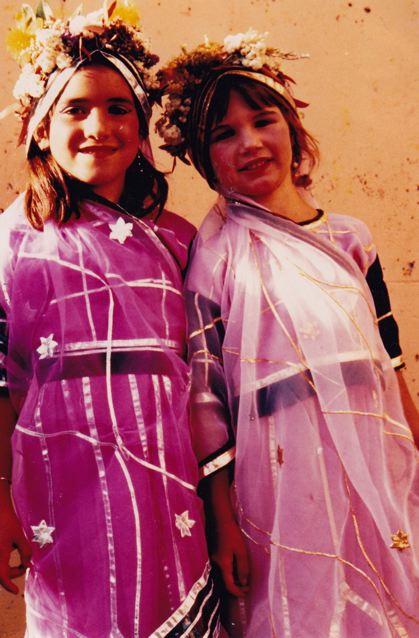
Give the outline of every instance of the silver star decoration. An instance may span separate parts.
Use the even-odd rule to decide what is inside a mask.
[[[195,521],[189,518],[189,514],[188,509],[181,514],[175,514],[175,523],[176,527],[180,530],[181,537],[190,536],[192,535],[190,529],[195,525]]]
[[[40,545],[41,549],[44,545],[55,542],[52,537],[52,533],[55,531],[55,527],[49,527],[44,519],[36,526],[31,526],[32,532],[33,530],[34,535],[32,540]]]
[[[41,345],[37,348],[37,352],[41,355],[39,359],[44,359],[53,356],[58,344],[53,338],[53,332],[47,337],[40,337]]]
[[[110,238],[119,241],[120,244],[123,244],[127,238],[132,236],[133,223],[129,222],[125,222],[125,221],[121,216],[117,221],[117,222],[113,224],[109,224],[109,228],[111,229]]]

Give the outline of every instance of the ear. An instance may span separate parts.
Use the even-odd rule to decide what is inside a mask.
[[[39,148],[44,151],[49,149],[49,139],[48,132],[44,124],[41,123],[36,130],[34,134],[34,138]]]

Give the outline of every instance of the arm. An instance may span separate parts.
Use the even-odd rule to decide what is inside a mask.
[[[409,425],[417,448],[419,449],[419,413],[414,403],[408,388],[404,374],[404,370],[399,368],[396,372],[404,412]]]
[[[397,324],[392,314],[390,300],[387,288],[383,277],[383,273],[378,256],[370,267],[366,275],[366,279],[371,291],[373,297],[378,320],[379,331],[384,345],[390,357],[395,368],[403,407],[406,419],[411,428],[413,437],[416,445],[419,449],[419,413],[410,394],[404,375],[404,364],[402,358],[402,353],[399,341],[399,333]]]
[[[11,579],[21,576],[30,565],[31,547],[25,536],[14,509],[10,492],[10,481],[12,464],[11,441],[11,436],[15,426],[16,417],[10,401],[7,397],[0,397],[0,518],[0,585],[12,593],[17,594],[18,589]],[[19,552],[21,564],[15,567],[9,567],[10,553],[16,548]]]
[[[210,525],[214,524],[215,540],[215,546],[212,558],[220,569],[226,589],[232,594],[242,598],[248,590],[249,566],[248,554],[242,533],[235,518],[230,498],[230,490],[228,468],[224,468],[210,475],[207,479],[208,496],[207,509]]]
[[[245,541],[236,519],[230,496],[230,478],[229,473],[235,453],[235,437],[229,405],[228,392],[223,359],[223,345],[226,325],[228,321],[228,306],[224,309],[227,316],[222,317],[221,298],[225,289],[225,270],[227,262],[225,248],[216,233],[213,240],[200,240],[196,243],[187,278],[185,295],[188,319],[188,350],[192,376],[191,381],[191,426],[193,445],[199,463],[202,479],[198,489],[205,502],[210,549],[214,562],[219,566],[227,591],[236,596],[244,596],[248,588],[249,565]]]

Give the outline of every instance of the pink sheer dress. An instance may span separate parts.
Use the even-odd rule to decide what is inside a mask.
[[[21,197],[0,218],[0,262],[3,364],[7,371],[4,383],[19,415],[13,438],[13,497],[20,520],[33,546],[33,563],[26,580],[27,636],[49,638],[140,638],[187,635],[193,637],[218,636],[217,603],[208,561],[201,503],[196,493],[198,470],[191,444],[187,406],[189,375],[185,360],[185,321],[181,271],[185,267],[193,228],[181,218],[166,212],[155,222],[138,219],[103,201],[83,201],[80,218],[60,226],[48,221],[43,232],[36,231],[25,221]]]
[[[239,523],[247,542],[251,564],[250,592],[243,602],[233,601],[227,623],[230,635],[251,638],[394,638],[419,636],[418,490],[417,455],[409,428],[405,421],[393,367],[379,335],[373,300],[364,276],[375,259],[375,250],[365,224],[352,218],[333,214],[325,215],[309,227],[302,227],[250,204],[231,201],[220,215],[214,209],[204,222],[196,242],[186,283],[188,304],[194,441],[204,477],[234,460],[232,494]]]

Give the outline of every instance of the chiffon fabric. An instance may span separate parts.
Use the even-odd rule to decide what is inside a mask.
[[[184,359],[185,321],[181,271],[185,266],[193,229],[189,223],[165,211],[156,223],[137,219],[104,201],[82,201],[80,217],[60,226],[48,220],[42,233],[32,229],[25,220],[21,197],[0,217],[1,293],[0,300],[8,336],[6,364],[8,391],[19,415],[13,438],[13,497],[17,513],[33,549],[32,565],[26,577],[27,637],[67,638],[219,636],[217,607],[207,554],[201,502],[196,493],[198,467],[191,445],[187,406],[189,375]]]
[[[365,224],[350,217],[329,214],[307,229],[247,202],[230,201],[220,216],[215,208],[204,221],[195,245],[186,284],[188,302],[194,442],[205,477],[235,458],[232,494],[238,520],[247,542],[251,565],[250,591],[243,602],[232,603],[226,626],[231,636],[297,638],[394,638],[419,636],[418,488],[417,455],[402,409],[395,374],[380,338],[372,298],[363,276],[377,255]]]

